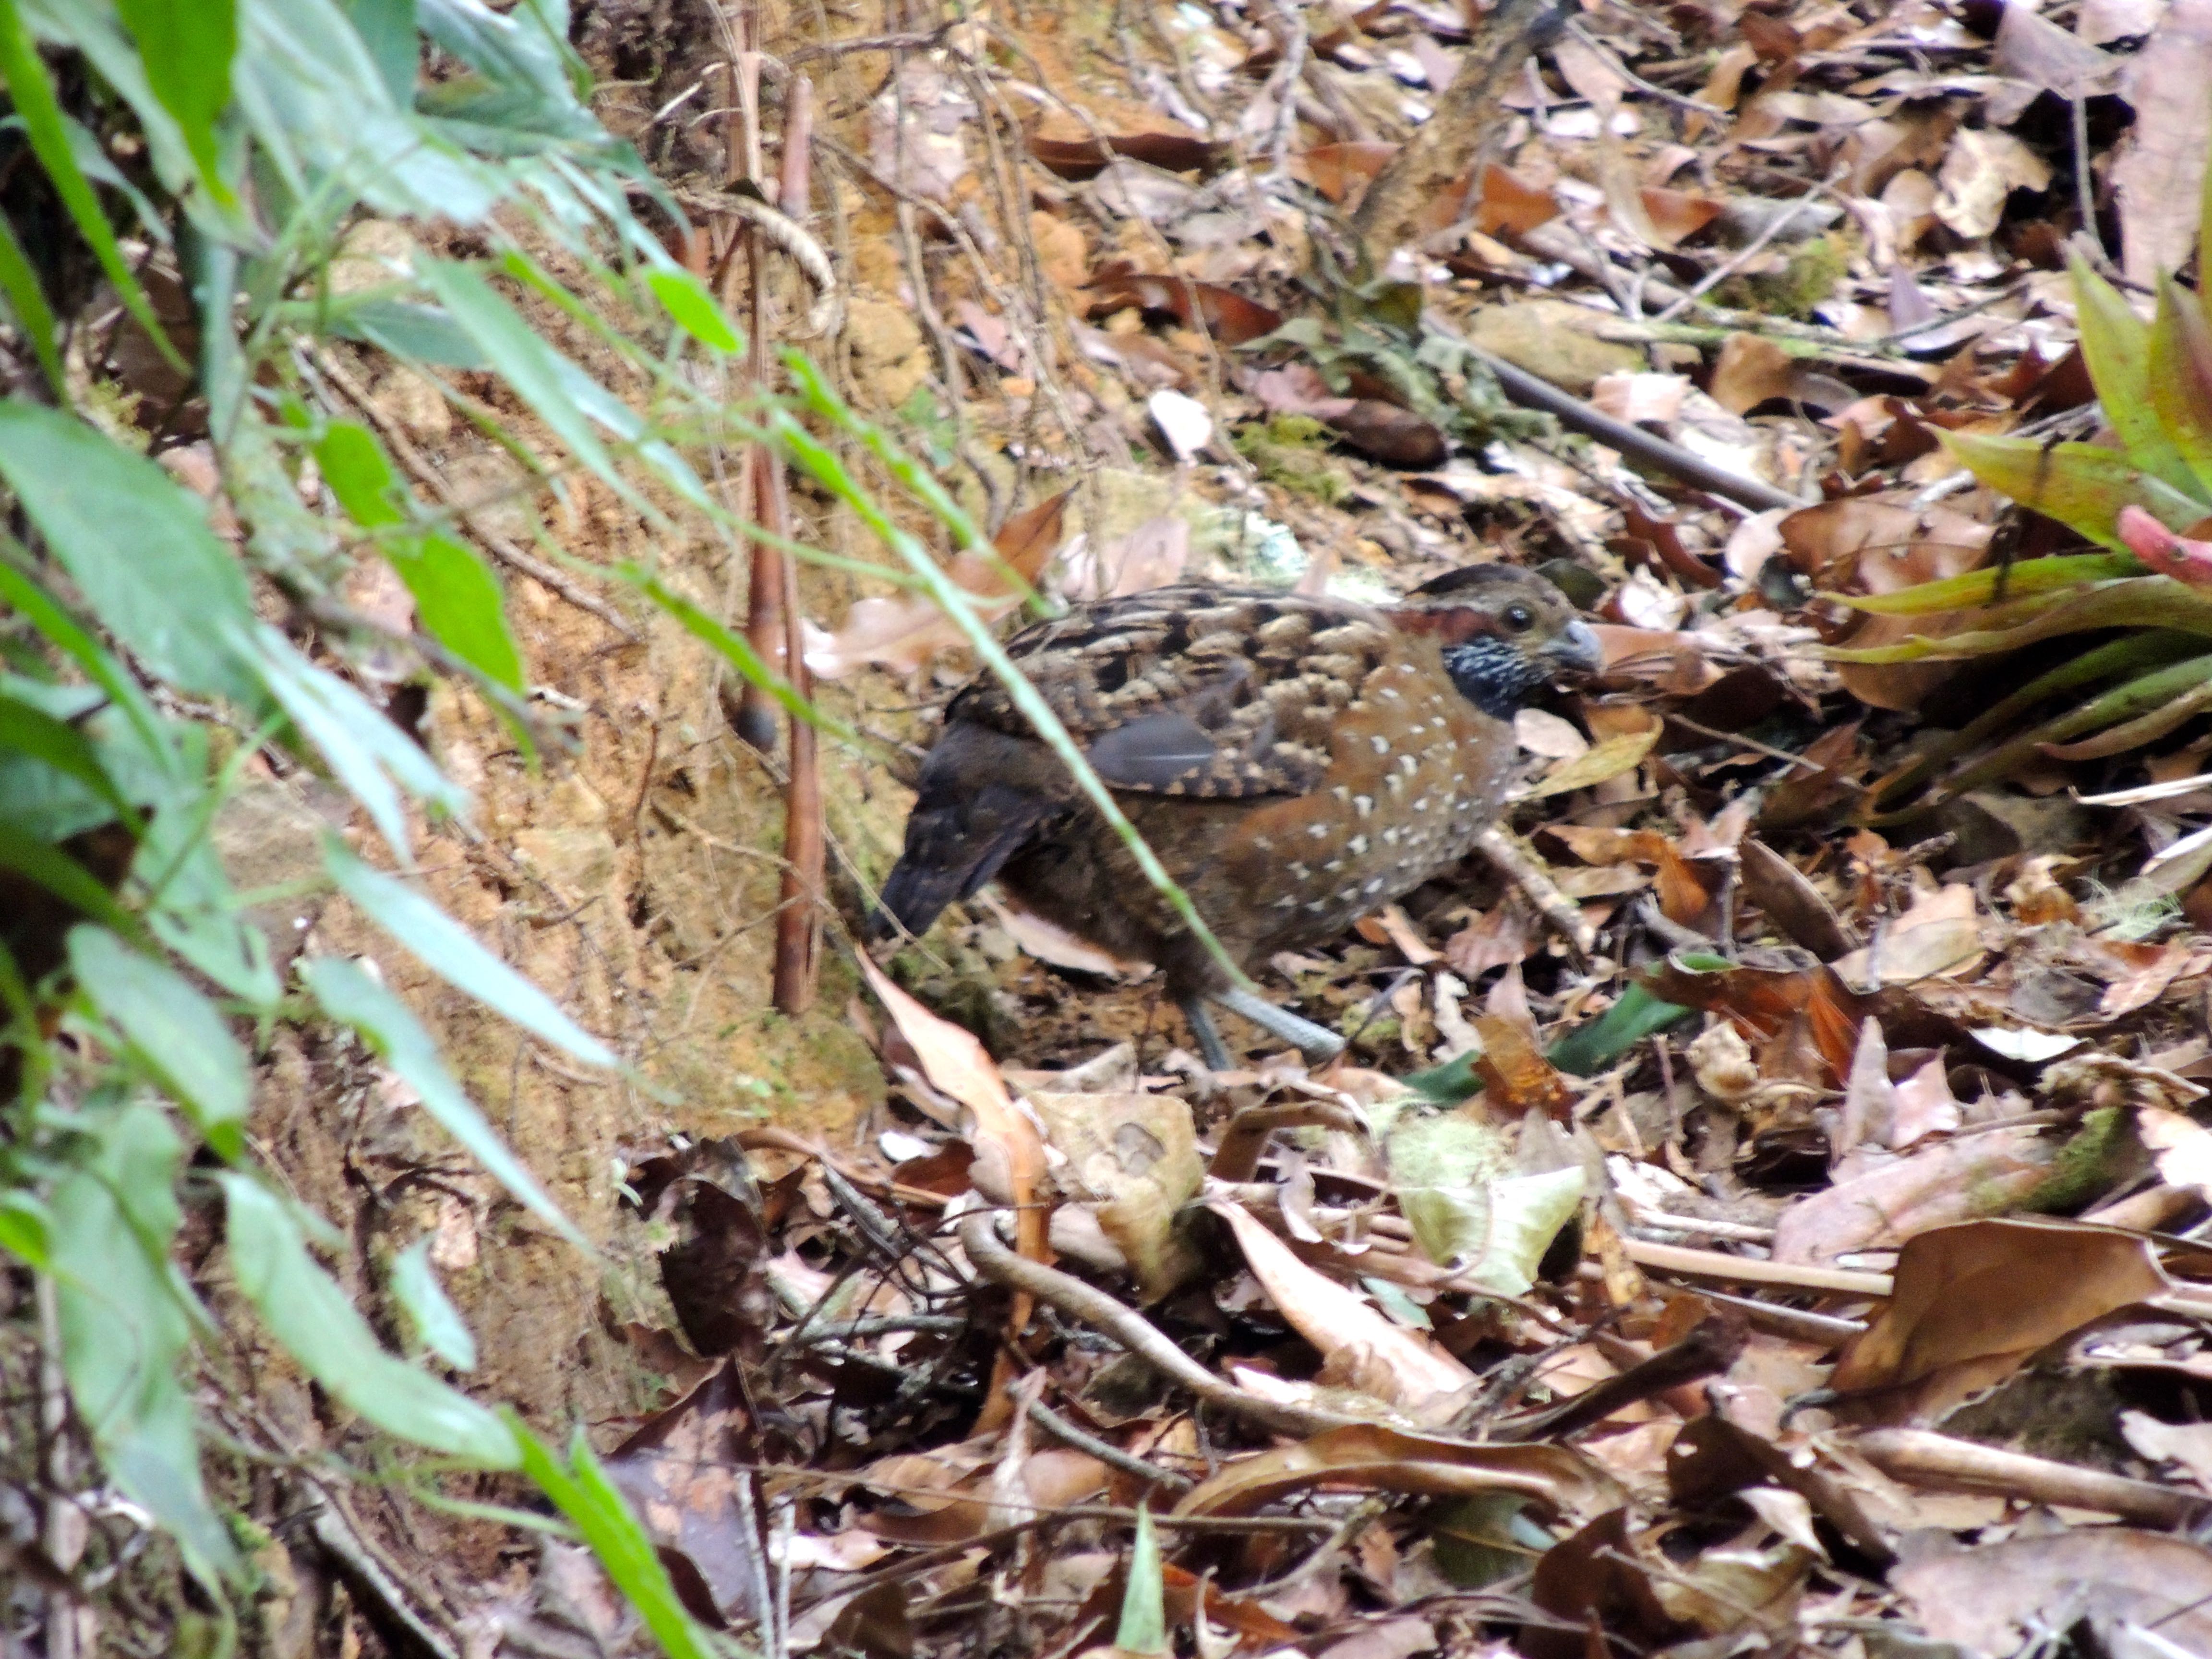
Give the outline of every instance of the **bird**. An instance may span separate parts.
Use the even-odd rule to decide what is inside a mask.
[[[1084,603],[1015,634],[1005,650],[1072,735],[1091,766],[1239,968],[1325,940],[1456,863],[1497,814],[1514,768],[1513,715],[1554,676],[1589,674],[1601,665],[1598,637],[1552,581],[1511,564],[1479,562],[1438,575],[1388,606],[1253,586],[1182,584]],[[1144,875],[1133,854],[994,677],[984,672],[956,693],[920,769],[901,853],[866,927],[875,939],[923,934],[944,909],[994,880],[1013,902],[1115,956],[1158,966],[1211,1070],[1231,1067],[1208,1004],[1237,1013],[1318,1064],[1342,1052],[1343,1039],[1237,982]]]

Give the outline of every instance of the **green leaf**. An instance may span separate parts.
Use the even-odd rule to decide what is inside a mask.
[[[222,783],[217,780],[195,797],[182,791],[154,813],[134,864],[134,872],[152,895],[148,901],[147,921],[153,934],[194,969],[260,1013],[272,1012],[282,994],[263,933],[244,916],[209,832],[215,814],[223,805]]]
[[[520,1162],[445,1068],[434,1042],[404,1004],[355,962],[322,957],[302,962],[298,969],[301,980],[327,1015],[354,1030],[420,1097],[425,1109],[526,1207],[587,1253],[591,1245]]]
[[[419,71],[421,49],[417,33],[415,0],[347,0],[346,10],[395,103],[404,108],[413,101]]]
[[[255,623],[249,591],[240,567],[207,525],[203,503],[149,459],[131,453],[84,422],[60,412],[15,398],[0,401],[0,471],[100,619],[151,673],[188,691],[225,697],[251,710],[264,704],[257,678],[236,646],[240,635]]]
[[[584,1031],[539,988],[485,949],[465,927],[398,879],[366,865],[333,837],[325,840],[325,862],[341,890],[368,915],[431,970],[519,1025],[586,1063],[611,1069],[621,1062],[606,1046]]]
[[[1478,1048],[1440,1065],[1408,1075],[1401,1080],[1427,1103],[1439,1106],[1455,1105],[1482,1091],[1486,1085],[1477,1066],[1483,1052]]]
[[[2194,493],[2195,477],[2153,408],[2150,383],[2150,331],[2124,297],[2077,252],[2072,258],[2071,272],[2076,301],[2080,345],[2108,423],[2121,441],[2131,462],[2183,493]]]
[[[476,224],[523,180],[486,167],[438,134],[394,97],[380,67],[337,0],[240,0],[240,46],[233,77],[239,100],[270,177],[300,202],[313,201],[334,179],[372,210],[392,216],[441,216],[458,224]]]
[[[445,1292],[428,1257],[432,1241],[427,1235],[399,1255],[392,1264],[391,1290],[425,1348],[459,1370],[473,1370],[477,1360],[477,1346],[467,1324]]]
[[[2140,560],[2129,553],[2061,556],[2022,561],[2006,568],[1992,567],[1878,595],[1820,594],[1821,598],[1863,612],[1889,615],[1922,615],[1974,607],[1994,602],[2001,584],[2008,601],[2063,592],[2084,583],[2146,574]]]
[[[44,638],[74,659],[87,676],[125,714],[140,744],[139,758],[152,770],[172,779],[184,775],[183,760],[167,727],[137,683],[108,651],[81,628],[41,586],[9,563],[7,555],[21,551],[16,545],[0,541],[0,601],[22,613]]]
[[[58,325],[34,272],[12,226],[0,217],[0,290],[5,293],[21,335],[30,345],[59,407],[69,408],[73,402],[58,344]]]
[[[520,1447],[522,1469],[575,1527],[615,1585],[635,1608],[670,1659],[714,1659],[715,1650],[683,1606],[656,1546],[605,1474],[580,1430],[569,1444],[573,1468],[568,1467],[518,1420],[509,1418],[514,1436]]]
[[[410,494],[392,468],[377,439],[367,427],[349,421],[331,421],[313,447],[321,475],[350,520],[369,529],[404,523],[409,515]]]
[[[2173,529],[2185,530],[2205,516],[2205,503],[2161,483],[2118,453],[2086,444],[2063,443],[2050,447],[2027,439],[1939,431],[1937,437],[1981,482],[2118,553],[2127,551],[2115,528],[2120,509],[2130,505],[2142,506]]]
[[[185,143],[199,167],[202,182],[218,201],[228,203],[233,195],[218,173],[216,124],[231,99],[230,68],[237,41],[234,0],[117,0],[118,13],[138,44],[140,58],[153,91],[175,119]]]
[[[1641,984],[1632,983],[1601,1016],[1565,1036],[1551,1048],[1547,1057],[1557,1069],[1575,1076],[1592,1077],[1638,1043],[1689,1017],[1695,1011],[1659,1000]]]
[[[77,913],[101,922],[127,937],[140,937],[142,931],[134,917],[118,905],[111,893],[76,860],[58,848],[27,834],[11,823],[0,819],[0,868],[11,870],[70,904]]]
[[[2148,396],[2158,422],[2197,484],[2190,493],[2201,498],[2212,489],[2212,325],[2194,298],[2168,277],[2160,287],[2157,313],[2149,331]]]
[[[372,344],[406,362],[473,371],[484,369],[489,363],[475,342],[442,308],[396,299],[367,298],[356,301],[342,299],[331,305],[322,324],[341,337]]]
[[[1169,1653],[1172,1649],[1165,1618],[1164,1573],[1156,1525],[1146,1505],[1139,1504],[1122,1604],[1114,1645],[1120,1652],[1140,1656],[1158,1656]]]
[[[2144,576],[2089,585],[2080,592],[2056,602],[2035,601],[2027,620],[2011,626],[2010,605],[1991,613],[1998,626],[1933,638],[1917,636],[1888,647],[1829,648],[1825,654],[1835,661],[1886,662],[1918,660],[1929,658],[1961,659],[2000,653],[2067,633],[2107,628],[2159,628],[2212,635],[2212,595],[2164,576]]]
[[[0,1251],[6,1251],[39,1273],[52,1272],[49,1236],[50,1209],[32,1193],[16,1190],[0,1194]]]
[[[1580,1203],[1585,1182],[1579,1166],[1525,1176],[1508,1172],[1505,1140],[1495,1125],[1464,1111],[1409,1114],[1399,1120],[1386,1145],[1391,1185],[1417,1242],[1433,1261],[1506,1295],[1522,1295],[1534,1285],[1536,1269],[1552,1241]]]
[[[24,702],[0,692],[0,750],[26,755],[79,782],[108,805],[137,833],[142,827],[138,813],[112,781],[93,744],[74,726]]]
[[[735,354],[743,350],[744,343],[703,283],[689,270],[672,268],[651,270],[645,276],[647,283],[673,322],[690,337],[720,354]]]
[[[127,260],[91,186],[71,153],[65,120],[15,0],[0,0],[0,78],[4,78],[29,143],[70,217],[124,305],[170,367],[188,374],[191,366],[169,340]]]
[[[416,601],[418,621],[442,645],[495,683],[520,694],[525,690],[523,663],[503,615],[503,590],[491,570],[472,550],[447,536],[433,532],[387,544],[385,554]]]
[[[112,1479],[173,1534],[203,1578],[239,1565],[229,1536],[210,1507],[202,1481],[193,1405],[179,1378],[198,1312],[169,1258],[180,1217],[173,1191],[184,1150],[161,1109],[149,1103],[118,1109],[100,1127],[92,1152],[59,1181],[49,1198],[49,1233],[64,1366],[76,1410]]]
[[[252,1175],[228,1170],[217,1176],[225,1193],[230,1263],[237,1285],[277,1340],[331,1395],[367,1421],[404,1440],[487,1469],[513,1469],[521,1462],[515,1435],[501,1418],[426,1372],[386,1352],[346,1295],[310,1255],[299,1223],[285,1203]]]
[[[576,404],[570,382],[562,371],[567,361],[524,321],[520,315],[473,270],[454,263],[423,258],[417,261],[417,275],[519,396],[576,457],[626,501],[635,501],[635,491],[617,471],[610,454]]]
[[[129,1058],[185,1110],[210,1146],[224,1158],[235,1160],[244,1150],[244,1126],[252,1092],[246,1056],[219,1014],[183,975],[133,949],[104,929],[80,924],[67,937],[70,963],[81,993],[121,1032]]]
[[[744,636],[726,626],[637,564],[627,562],[611,568],[609,574],[638,591],[724,658],[742,677],[768,692],[793,716],[840,740],[860,743],[859,734],[818,708],[812,700],[801,696],[789,683],[769,666]]]
[[[405,816],[396,783],[437,810],[459,815],[468,806],[468,793],[446,778],[426,753],[348,683],[307,662],[281,634],[263,626],[250,636],[257,666],[265,684],[305,737],[319,750],[339,781],[368,811],[397,857],[410,857]]]

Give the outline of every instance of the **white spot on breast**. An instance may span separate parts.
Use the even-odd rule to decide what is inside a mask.
[[[1363,890],[1365,895],[1372,896],[1379,892],[1385,885],[1384,878],[1377,877],[1368,882]]]
[[[1316,823],[1308,827],[1307,832],[1310,837],[1318,840],[1325,839],[1328,833],[1328,826],[1324,823]]]
[[[1417,812],[1425,812],[1428,811],[1431,804],[1430,797],[1423,795],[1412,803],[1411,810]]]
[[[1297,907],[1297,902],[1294,896],[1285,896],[1276,900],[1273,908],[1291,908]]]
[[[1332,793],[1335,799],[1341,802],[1347,802],[1350,799],[1350,792],[1347,786],[1340,785],[1332,790]]]
[[[1402,695],[1396,688],[1386,687],[1378,688],[1377,695],[1382,698],[1395,702],[1402,700]]]
[[[1342,869],[1344,862],[1343,858],[1339,858],[1331,860],[1323,866],[1324,873],[1334,873]]]
[[[1382,830],[1382,840],[1386,846],[1396,846],[1401,839],[1401,830],[1394,826]]]
[[[1369,844],[1368,839],[1364,834],[1353,837],[1347,844],[1347,849],[1354,857],[1363,855],[1368,851]]]
[[[1305,905],[1305,908],[1310,913],[1321,913],[1328,908],[1326,900],[1317,900],[1310,902]]]
[[[1295,878],[1302,882],[1310,878],[1310,869],[1302,862],[1294,861],[1287,866],[1290,872]]]
[[[1412,775],[1418,770],[1419,762],[1413,757],[1407,756],[1400,757],[1399,764],[1401,771],[1408,775]],[[1378,749],[1378,752],[1383,752],[1387,746],[1382,749]],[[1382,739],[1376,738],[1377,743],[1381,744]]]
[[[1353,798],[1353,805],[1357,815],[1363,818],[1371,813],[1374,803],[1370,796],[1362,794]]]
[[[1348,902],[1357,899],[1359,890],[1354,887],[1346,887],[1339,891],[1336,896],[1337,901]]]
[[[1266,836],[1255,836],[1253,842],[1254,848],[1262,851],[1273,851],[1272,839]]]
[[[1377,756],[1389,754],[1391,746],[1388,738],[1381,734],[1375,734],[1370,737],[1370,743],[1375,752]]]

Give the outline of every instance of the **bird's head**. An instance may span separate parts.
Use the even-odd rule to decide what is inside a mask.
[[[1508,721],[1540,687],[1559,677],[1593,674],[1603,663],[1598,638],[1561,591],[1546,578],[1510,564],[1480,564],[1449,572],[1413,590],[1393,612],[1401,629],[1437,635],[1444,665],[1462,694],[1486,714]]]

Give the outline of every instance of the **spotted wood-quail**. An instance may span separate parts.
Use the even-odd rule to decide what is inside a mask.
[[[1491,563],[1447,573],[1389,608],[1261,589],[1181,585],[1085,605],[1018,634],[1006,646],[1199,912],[1239,965],[1324,940],[1462,859],[1498,810],[1516,752],[1511,716],[1554,672],[1597,667],[1597,639],[1551,582],[1517,568]],[[1218,1002],[1317,1060],[1341,1050],[1336,1035],[1233,984],[1185,927],[994,678],[983,676],[957,693],[921,769],[902,856],[886,880],[872,930],[925,932],[943,908],[995,878],[1016,902],[1109,952],[1159,965],[1211,1066],[1229,1064],[1204,1002]]]

